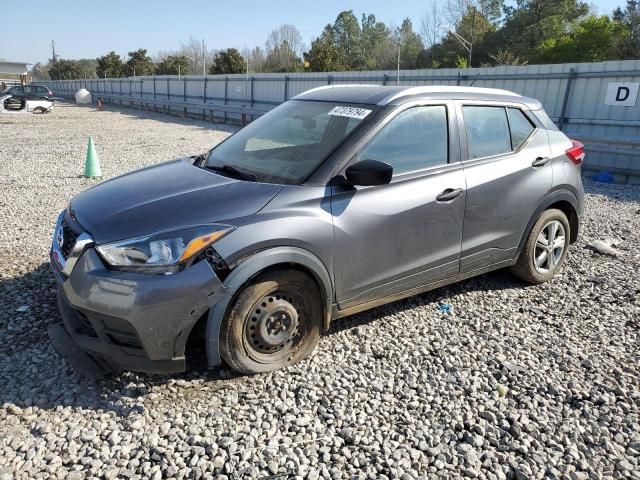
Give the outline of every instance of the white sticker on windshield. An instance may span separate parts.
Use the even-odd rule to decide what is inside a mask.
[[[364,119],[367,115],[371,113],[371,110],[361,108],[345,106],[335,106],[327,115],[346,117],[360,119],[360,120]]]

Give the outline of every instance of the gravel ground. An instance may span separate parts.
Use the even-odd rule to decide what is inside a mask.
[[[46,338],[46,325],[59,320],[55,305],[54,282],[48,266],[48,248],[55,218],[71,196],[93,183],[80,177],[88,135],[95,139],[105,178],[165,159],[202,152],[233,130],[229,127],[126,110],[102,112],[59,104],[50,116],[8,115],[0,117],[0,339],[0,480],[36,478],[80,479],[87,478],[401,478],[462,477],[495,478],[640,478],[640,393],[638,333],[640,325],[640,187],[588,185],[587,209],[580,241],[572,248],[563,271],[549,284],[531,288],[518,282],[506,272],[497,272],[338,321],[322,339],[313,357],[283,371],[250,377],[236,377],[224,369],[167,377],[125,374],[95,383],[76,374],[55,352]],[[590,241],[607,236],[619,238],[620,257],[603,256],[588,247]],[[438,307],[450,303],[453,311],[444,314]]]

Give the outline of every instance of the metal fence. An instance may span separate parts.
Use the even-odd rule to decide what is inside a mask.
[[[241,109],[248,109],[251,115],[267,110],[306,90],[326,84],[439,85],[463,85],[507,89],[526,96],[539,99],[551,117],[568,135],[584,142],[589,150],[584,170],[591,171],[608,170],[618,181],[640,183],[640,102],[617,102],[606,104],[608,90],[622,84],[627,85],[625,94],[629,97],[640,82],[640,60],[610,62],[498,67],[492,68],[417,70],[394,72],[389,71],[270,74],[212,76],[157,76],[116,79],[95,79],[39,82],[59,94],[70,94],[84,87],[96,97],[104,96],[109,101],[137,106],[160,107],[167,112],[208,118],[215,121],[239,119]],[[220,108],[218,117],[215,113],[216,108]]]

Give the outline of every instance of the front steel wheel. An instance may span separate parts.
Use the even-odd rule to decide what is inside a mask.
[[[282,270],[265,273],[243,289],[223,320],[220,337],[220,352],[222,357],[233,369],[242,373],[251,374],[272,371],[300,361],[313,351],[319,338],[322,315],[322,306],[320,294],[314,280],[304,273],[296,270]]]
[[[568,251],[570,236],[570,227],[567,217],[562,211],[555,209],[549,209],[542,213],[532,228],[516,264],[512,268],[513,273],[520,278],[532,284],[539,284],[550,280],[561,267]]]

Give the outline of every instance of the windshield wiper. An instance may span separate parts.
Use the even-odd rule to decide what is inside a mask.
[[[224,174],[230,177],[242,180],[251,181],[256,181],[257,177],[251,173],[245,172],[234,167],[230,165],[224,165],[220,166],[214,165],[203,165],[204,168],[217,172]]]

